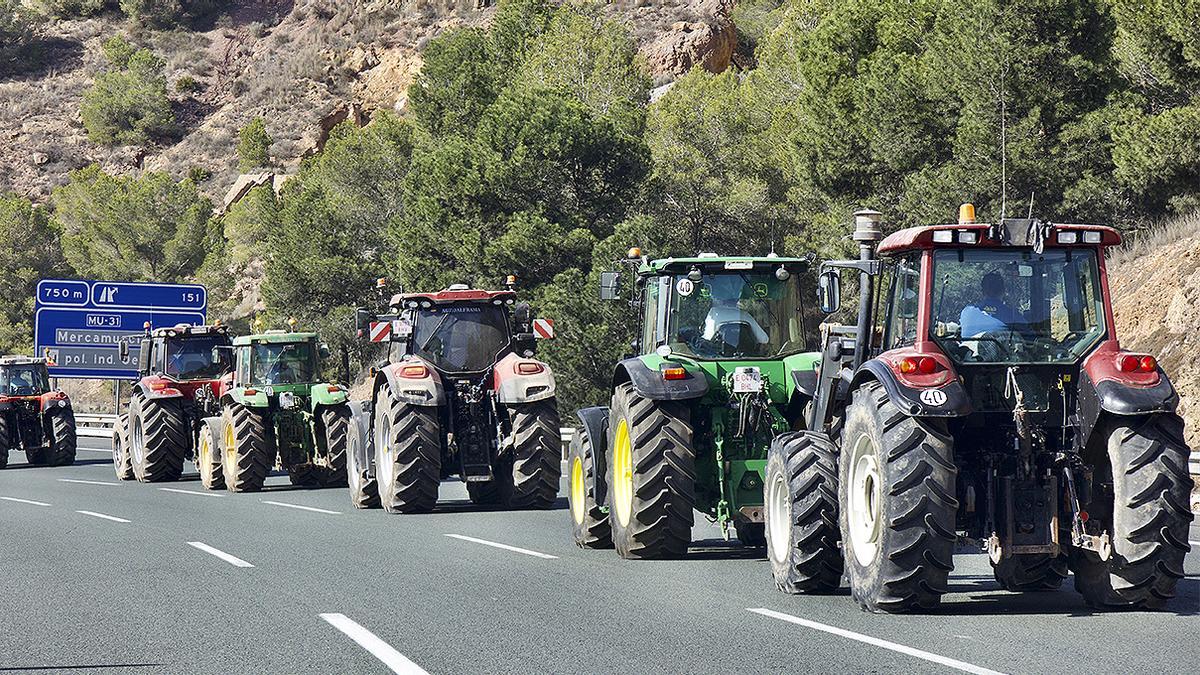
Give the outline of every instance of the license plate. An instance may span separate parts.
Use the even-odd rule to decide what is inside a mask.
[[[755,393],[761,391],[762,387],[762,379],[760,370],[755,367],[740,367],[735,369],[733,377],[733,393]]]

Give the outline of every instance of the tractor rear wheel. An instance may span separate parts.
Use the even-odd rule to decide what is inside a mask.
[[[375,419],[374,440],[379,492],[382,505],[388,513],[426,513],[432,511],[437,501],[441,475],[441,432],[438,407],[412,405],[401,401],[393,395],[389,386],[385,384],[380,388],[375,401]]]
[[[7,468],[9,448],[12,441],[12,434],[10,429],[9,418],[6,414],[0,413],[0,469]]]
[[[638,394],[631,383],[623,383],[615,389],[611,407],[608,473],[610,516],[613,543],[619,555],[632,559],[661,559],[684,556],[690,543],[694,515],[696,470],[690,410],[681,402],[646,399]]]
[[[74,464],[77,452],[76,424],[73,412],[70,408],[60,408],[48,412],[50,423],[49,452],[49,462],[51,466],[62,466]]]
[[[1004,590],[1014,592],[1034,592],[1058,590],[1068,574],[1068,564],[1066,555],[1034,554],[1011,556],[993,564],[993,571],[996,580]]]
[[[117,419],[112,438],[112,447],[114,470],[118,479],[127,481],[135,478],[132,467],[129,446],[129,439],[130,427],[128,414],[120,414]]]
[[[1117,426],[1107,438],[1107,449],[1113,488],[1111,505],[1089,505],[1089,514],[1112,513],[1107,519],[1112,552],[1107,562],[1085,551],[1074,551],[1072,559],[1076,588],[1092,607],[1111,609],[1162,609],[1174,595],[1178,580],[1184,576],[1183,559],[1189,550],[1188,531],[1194,517],[1188,505],[1192,483],[1187,468],[1189,449],[1183,437],[1183,420],[1175,414],[1157,414],[1135,424]]]
[[[268,426],[264,414],[238,403],[230,403],[225,406],[222,419],[223,443],[223,471],[227,490],[234,492],[260,491],[275,462],[276,451],[268,435]]]
[[[899,612],[917,608],[926,609],[936,607],[947,588],[948,573],[952,570],[957,502],[955,495],[957,467],[954,463],[952,439],[940,421],[911,417],[892,403],[881,385],[872,381],[855,391],[841,435],[839,473],[840,526],[847,574],[854,598],[862,608],[874,612]]]
[[[347,460],[349,428],[353,422],[351,409],[347,404],[324,407],[321,413],[321,420],[324,431],[327,454],[319,468],[319,481],[322,486],[331,487],[343,487],[347,485]]]
[[[354,507],[360,509],[371,509],[380,507],[380,500],[377,479],[370,474],[370,458],[374,455],[371,443],[370,416],[363,413],[357,403],[351,403],[352,416],[349,425],[347,439],[347,476],[351,501]]]
[[[800,431],[777,436],[772,443],[768,455],[764,500],[768,555],[776,585],[780,590],[792,594],[807,592],[827,593],[839,589],[844,564],[840,544],[837,449],[827,437],[816,432]]]
[[[184,459],[190,445],[189,432],[180,399],[146,399],[138,394],[130,402],[130,451],[132,468],[136,478],[142,482],[174,481],[179,479],[183,469]]]
[[[561,471],[562,447],[559,416],[554,398],[510,406],[512,429],[511,491],[506,494],[505,505],[510,508],[546,509],[552,507],[557,500]]]
[[[197,462],[201,483],[204,488],[210,490],[219,490],[227,488],[223,468],[224,454],[222,446],[223,435],[223,426],[221,417],[208,417],[201,421]]]
[[[572,530],[575,543],[582,548],[600,549],[613,547],[611,528],[608,514],[599,506],[596,487],[598,483],[595,464],[595,458],[590,438],[585,430],[577,428],[573,434],[568,455],[567,466],[569,474],[568,499],[572,521]]]

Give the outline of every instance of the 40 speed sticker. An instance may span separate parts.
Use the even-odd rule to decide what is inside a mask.
[[[940,389],[929,389],[921,392],[919,397],[922,402],[927,405],[936,407],[944,405],[948,399],[947,395]]]

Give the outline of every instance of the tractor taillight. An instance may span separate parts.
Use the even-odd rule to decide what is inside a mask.
[[[1155,372],[1157,365],[1156,359],[1152,356],[1147,355],[1141,358],[1139,365],[1139,369],[1143,372]]]
[[[906,357],[900,360],[898,367],[901,373],[906,374],[932,374],[938,370],[938,365],[935,359],[929,357],[919,356],[917,357]]]
[[[422,379],[429,376],[428,368],[423,365],[409,365],[401,368],[400,373],[401,377],[412,379]]]
[[[326,390],[330,393],[336,393],[341,391],[341,387],[337,385],[328,385]]]
[[[1145,373],[1155,372],[1157,365],[1157,360],[1152,356],[1146,355],[1125,354],[1119,357],[1117,365],[1121,372],[1132,373],[1138,372]]]
[[[531,375],[538,374],[544,371],[544,367],[540,363],[528,361],[517,362],[514,368],[516,373],[522,375]]]
[[[244,394],[248,396],[252,396],[257,394],[258,393],[256,389],[252,388],[248,388],[244,390]]]
[[[664,368],[662,371],[663,378],[666,380],[681,380],[686,378],[687,372],[685,368],[678,366]]]

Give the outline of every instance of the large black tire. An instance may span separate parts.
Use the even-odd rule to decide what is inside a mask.
[[[201,420],[196,462],[202,486],[209,490],[221,490],[227,488],[224,474],[223,427],[223,420],[219,417],[209,417]]]
[[[1035,554],[1013,555],[993,565],[993,572],[996,580],[1004,590],[1015,592],[1037,592],[1058,590],[1068,575],[1068,564],[1066,555]]]
[[[839,470],[840,525],[846,570],[853,596],[863,609],[874,612],[895,612],[936,607],[947,588],[948,574],[952,570],[957,502],[955,495],[957,469],[954,463],[952,439],[941,421],[910,417],[892,402],[880,384],[872,382],[855,391],[841,435]]]
[[[817,432],[799,431],[777,436],[770,446],[764,490],[764,518],[766,522],[768,557],[776,587],[787,593],[826,593],[838,590],[843,572],[843,560],[840,542],[837,448],[827,437]]]
[[[573,538],[577,546],[582,548],[603,549],[613,547],[609,516],[598,503],[596,488],[597,480],[594,454],[591,442],[585,430],[577,428],[572,437],[567,460],[568,480],[568,494]]]
[[[112,449],[114,469],[116,476],[119,480],[127,481],[135,479],[132,466],[129,448],[129,415],[125,413],[118,416],[114,429],[112,439]]]
[[[611,407],[608,461],[609,504],[613,544],[620,556],[632,559],[661,559],[681,557],[687,553],[694,519],[696,469],[689,409],[682,402],[653,400],[640,397],[631,383],[623,383],[615,389]]]
[[[512,425],[512,490],[507,495],[506,506],[512,508],[545,509],[552,507],[556,503],[561,475],[562,445],[559,416],[554,398],[510,406]]]
[[[49,462],[51,466],[63,466],[75,464],[77,452],[76,424],[72,408],[63,408],[53,409],[47,412],[49,419]]]
[[[347,458],[348,436],[351,412],[347,403],[325,407],[319,412],[320,426],[317,432],[321,434],[327,453],[308,462],[288,468],[289,479],[293,485],[309,487],[347,487]]]
[[[375,402],[375,420],[374,439],[379,492],[383,508],[390,513],[427,513],[433,510],[437,501],[441,475],[442,434],[438,407],[411,405],[400,401],[392,394],[389,386],[385,384],[379,389]]]
[[[249,492],[260,491],[275,462],[276,450],[269,436],[265,416],[252,408],[232,402],[225,405],[222,418],[223,434],[223,471],[227,489],[233,492]]]
[[[357,403],[351,403],[352,415],[347,434],[347,474],[350,497],[354,507],[360,509],[380,508],[380,500],[377,479],[370,473],[370,458],[374,455],[370,427],[371,416],[363,413]]]
[[[1088,505],[1089,513],[1099,514],[1109,526],[1112,554],[1106,563],[1091,554],[1080,551],[1073,552],[1071,563],[1077,589],[1092,607],[1105,609],[1162,609],[1174,595],[1178,580],[1184,576],[1183,560],[1189,550],[1188,531],[1194,517],[1188,505],[1192,484],[1187,468],[1189,449],[1183,437],[1183,420],[1175,414],[1159,414],[1112,430],[1107,439],[1107,454],[1110,465],[1113,490],[1111,503]]]
[[[0,412],[0,469],[6,468],[8,463],[8,453],[13,440],[10,428],[8,415]]]
[[[147,399],[135,394],[130,403],[130,448],[132,468],[137,479],[142,482],[157,482],[178,480],[182,472],[186,455],[190,447],[190,432],[183,413],[182,402],[178,399]]]

